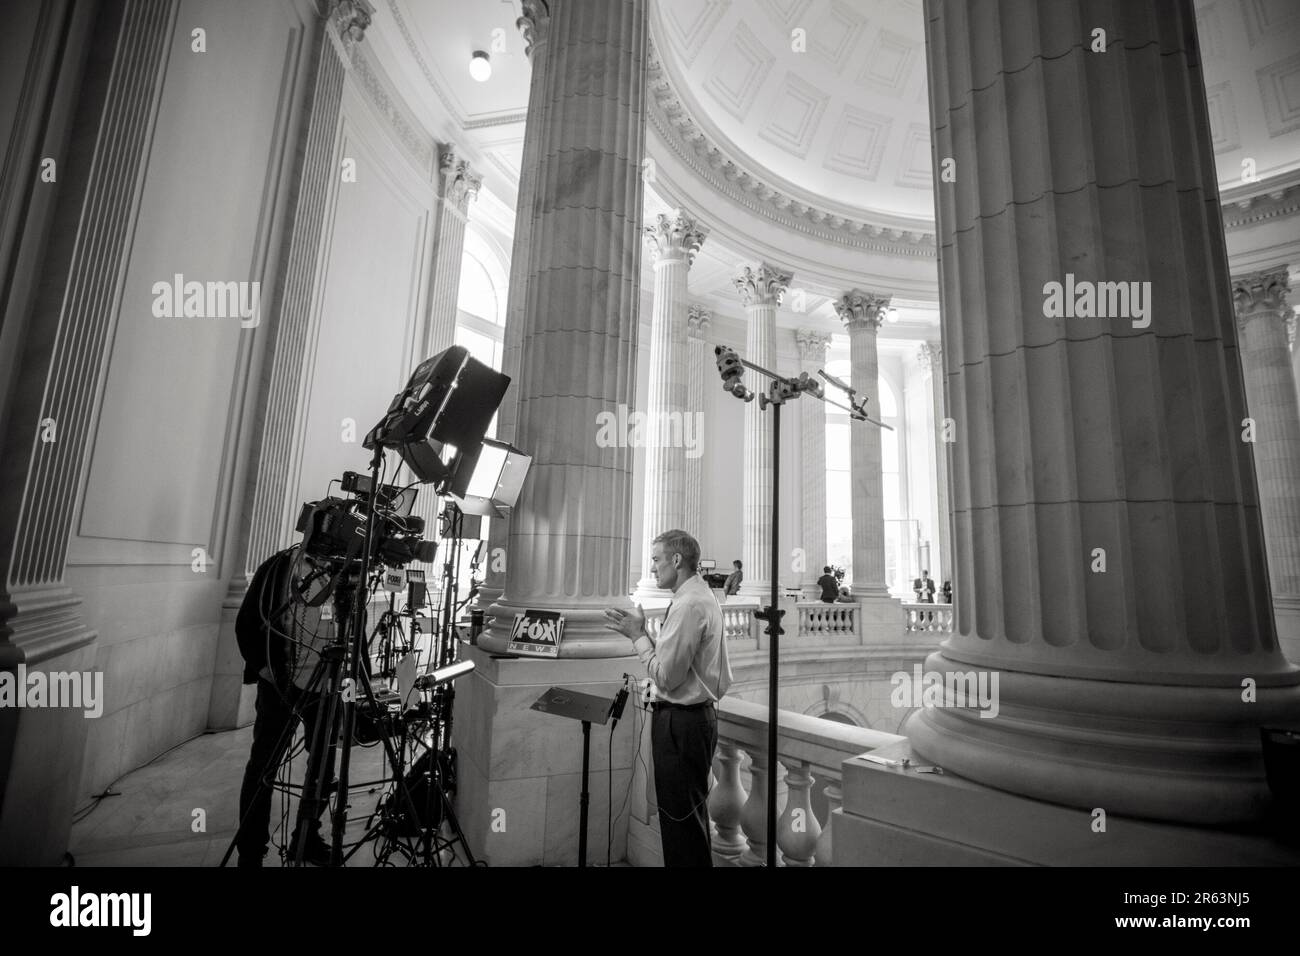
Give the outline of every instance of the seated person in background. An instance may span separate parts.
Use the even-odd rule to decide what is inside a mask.
[[[821,589],[820,601],[827,603],[834,603],[838,595],[838,582],[833,575],[831,566],[825,566],[823,575],[816,582]]]
[[[946,604],[952,604],[952,586],[951,581],[945,581],[941,589],[942,602]]]
[[[742,563],[740,560],[733,561],[734,571],[727,577],[724,590],[727,597],[736,594],[743,579],[742,568]]]

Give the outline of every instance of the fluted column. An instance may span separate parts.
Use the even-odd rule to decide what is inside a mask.
[[[528,278],[521,340],[515,444],[533,455],[533,465],[510,523],[506,593],[489,611],[493,625],[479,643],[491,651],[504,650],[515,614],[526,608],[561,610],[567,619],[561,657],[621,657],[631,652],[628,640],[605,629],[604,607],[626,601],[633,453],[627,442],[597,442],[602,417],[633,404],[640,273],[645,107],[646,0],[566,0],[550,5],[550,65],[533,82],[531,97],[547,104],[533,202]]]
[[[242,556],[244,575],[235,575],[226,602],[227,608],[238,607],[250,576],[263,561],[289,543],[301,504],[293,462],[299,452],[307,411],[303,400],[309,390],[304,384],[312,369],[307,358],[316,340],[319,309],[312,307],[320,293],[328,249],[323,246],[339,178],[336,145],[345,72],[342,41],[358,42],[369,19],[357,20],[360,9],[341,3],[334,5],[329,28],[322,32],[317,50],[318,61],[299,175],[298,197],[287,242],[287,252],[266,402],[266,412],[257,452],[256,473],[246,550]]]
[[[743,474],[743,579],[739,593],[742,598],[766,604],[770,597],[772,474],[772,410],[761,411],[757,397],[746,405]],[[792,273],[764,263],[756,269],[747,267],[733,280],[745,307],[748,323],[744,359],[776,373],[776,311],[793,278]],[[747,370],[744,377],[746,386],[757,393],[765,392],[771,380]]]
[[[924,342],[920,348],[919,355],[920,365],[929,372],[932,388],[931,397],[932,425],[935,454],[935,481],[937,505],[936,527],[932,536],[938,551],[938,561],[932,552],[929,569],[932,578],[938,581],[937,587],[953,579],[953,567],[949,502],[949,472],[947,456],[948,443],[943,440],[943,421],[945,417],[942,348],[940,342]]]
[[[546,131],[548,103],[542,95],[532,95],[544,86],[548,57],[550,16],[548,0],[522,0],[522,15],[515,23],[525,39],[525,53],[531,61],[530,95],[525,120],[525,131],[511,255],[505,326],[503,338],[502,370],[511,380],[498,411],[496,436],[503,441],[514,443],[519,392],[517,383],[529,275],[528,266],[532,232],[532,212],[536,194],[539,160]],[[492,518],[489,522],[488,550],[484,580],[478,595],[478,605],[486,610],[502,596],[507,569],[510,518]]]
[[[805,566],[801,587],[806,599],[817,599],[822,591],[816,582],[827,562],[826,469],[826,420],[824,403],[813,398],[805,397],[798,402],[800,418],[801,448],[801,526],[800,547],[804,550]],[[800,329],[794,332],[801,360],[801,370],[813,376],[825,366],[826,352],[831,340],[830,333],[809,329]]]
[[[57,866],[67,847],[74,810],[83,797],[80,786],[89,722],[83,709],[68,707],[15,708],[13,686],[21,703],[28,689],[17,667],[54,685],[59,673],[97,671],[97,634],[82,617],[82,596],[68,583],[69,544],[83,513],[80,492],[95,439],[108,354],[115,334],[140,206],[140,185],[146,170],[179,5],[162,0],[87,9],[74,6],[30,13],[36,21],[26,91],[12,103],[16,120],[6,160],[6,212],[0,215],[0,237],[14,257],[0,266],[0,322],[6,351],[0,407],[0,638],[0,675],[10,692],[0,707],[0,864],[7,866]],[[39,197],[37,164],[44,153],[23,154],[38,142],[30,138],[27,125],[40,132],[40,150],[58,141],[58,190]],[[126,692],[109,677],[98,702],[107,711],[119,706]],[[36,262],[20,263],[18,247],[47,236]]]
[[[469,203],[477,196],[482,180],[463,156],[451,144],[441,144],[439,148],[439,193],[436,208],[438,218],[434,243],[430,300],[425,342],[420,358],[432,356],[454,344],[461,270]]]
[[[664,531],[681,527],[698,536],[698,527],[686,527],[686,480],[685,416],[697,413],[687,405],[687,273],[708,232],[690,216],[678,210],[672,216],[661,214],[644,231],[654,257],[654,285],[648,389],[642,548],[647,554],[642,556],[643,576],[637,584],[633,599],[645,605],[667,604],[672,592],[656,587],[648,556],[653,538]]]
[[[889,596],[885,579],[885,536],[881,439],[879,426],[866,422],[854,424],[850,431],[850,472],[853,552],[852,592],[856,599]],[[891,298],[855,289],[843,295],[834,305],[848,332],[850,343],[851,383],[859,401],[866,398],[866,411],[874,419],[880,418],[877,334]]]
[[[481,185],[481,178],[452,144],[440,144],[438,148],[439,160],[438,198],[433,209],[435,218],[429,302],[422,346],[414,359],[417,363],[454,345],[465,236],[470,201],[476,197]],[[425,520],[425,538],[436,538],[440,500],[426,488],[417,493],[415,513]],[[434,563],[444,558],[440,552]]]
[[[1273,600],[1282,648],[1291,660],[1300,664],[1300,563],[1300,408],[1290,354],[1288,319],[1294,319],[1287,301],[1289,278],[1286,267],[1234,278],[1233,289],[1237,312],[1248,413],[1254,421],[1254,457]]]
[[[947,392],[957,429],[953,455],[957,610],[955,632],[925,668],[942,672],[990,671],[1000,678],[996,718],[971,707],[929,707],[914,713],[904,727],[917,754],[953,773],[1014,793],[1109,814],[1222,825],[1259,817],[1267,802],[1258,727],[1300,717],[1300,675],[1280,654],[1272,620],[1252,454],[1240,437],[1246,409],[1204,87],[1191,0],[1097,0],[1074,5],[1008,0],[978,22],[965,2],[926,0],[928,64],[935,156],[952,158],[956,181],[935,183]],[[1089,36],[1101,23],[1110,27],[1107,53],[1091,52]],[[1088,317],[1104,301],[1106,317]]]
[[[703,469],[703,430],[708,427],[708,420],[704,413],[705,403],[705,384],[714,367],[713,344],[710,339],[712,313],[692,304],[687,311],[687,341],[688,365],[686,410],[701,422],[701,434],[697,437],[700,443],[697,452],[686,456],[685,514],[683,527],[699,538],[706,553],[712,550],[704,543],[703,512],[702,504],[704,492]]]

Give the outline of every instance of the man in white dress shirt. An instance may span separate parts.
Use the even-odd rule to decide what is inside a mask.
[[[711,590],[697,573],[700,550],[697,540],[683,530],[670,530],[653,539],[651,559],[657,586],[674,592],[656,641],[645,630],[645,617],[640,605],[630,612],[615,608],[606,609],[607,627],[630,638],[653,683],[652,750],[664,862],[665,866],[712,866],[712,856],[707,805],[709,774],[717,742],[717,702],[729,689],[732,679],[724,636],[722,612]]]

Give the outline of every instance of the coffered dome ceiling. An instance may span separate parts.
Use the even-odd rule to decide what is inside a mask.
[[[653,0],[651,7],[647,151],[662,173],[647,191],[647,212],[677,205],[697,211],[713,228],[709,247],[722,258],[782,255],[808,278],[836,288],[849,276],[889,277],[897,291],[934,299],[933,205],[922,0]],[[367,39],[379,64],[435,139],[457,143],[486,177],[475,215],[493,217],[508,230],[516,198],[530,70],[517,29],[519,0],[374,0],[376,11]],[[1196,0],[1211,129],[1223,198],[1237,219],[1271,215],[1269,203],[1292,202],[1300,186],[1300,3],[1295,0]],[[492,50],[492,76],[482,84],[469,78],[469,55],[476,49]],[[1258,179],[1243,179],[1244,163]]]
[[[933,211],[922,0],[743,0],[661,0],[655,6],[657,50],[674,91],[705,137],[776,191],[831,213],[908,230],[932,231]]]

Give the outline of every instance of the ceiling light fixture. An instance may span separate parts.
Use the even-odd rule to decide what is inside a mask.
[[[887,321],[891,323],[895,323],[898,321],[899,313],[898,308],[891,307],[887,310],[886,317]]]
[[[489,55],[485,52],[480,50],[473,53],[470,64],[470,73],[473,79],[479,82],[485,82],[490,78],[492,70]]]

